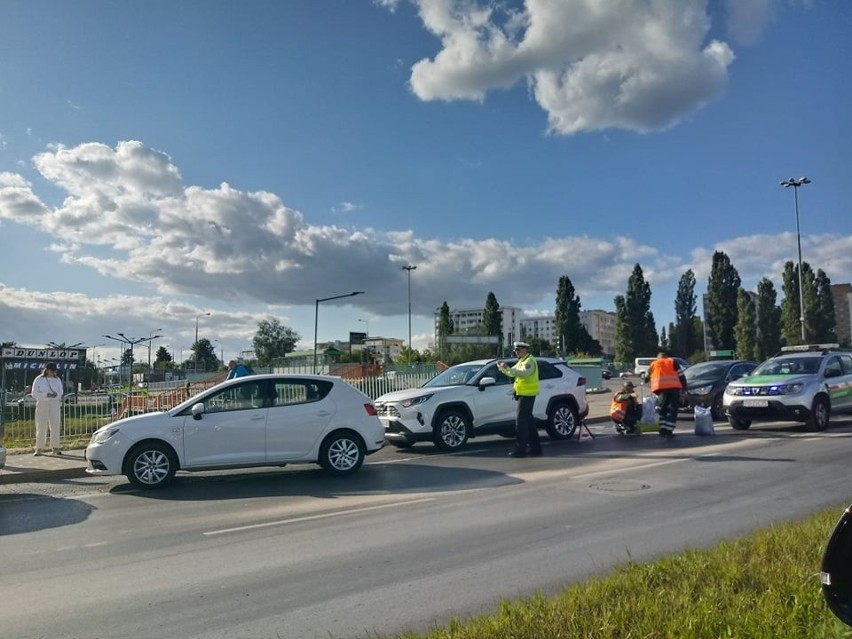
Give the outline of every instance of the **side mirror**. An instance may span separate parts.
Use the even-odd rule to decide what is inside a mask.
[[[203,403],[200,402],[193,405],[191,409],[191,413],[194,420],[201,420],[202,416],[205,411],[205,407]]]
[[[485,387],[496,384],[496,378],[487,376],[480,379],[478,385],[480,391],[484,390]]]
[[[831,612],[846,624],[852,626],[852,504],[844,512],[835,526],[828,542],[822,558],[820,578],[824,598]]]

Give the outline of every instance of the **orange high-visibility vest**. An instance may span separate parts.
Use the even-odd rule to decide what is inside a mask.
[[[679,374],[673,359],[666,357],[655,359],[650,365],[649,370],[651,387],[651,391],[655,393],[659,390],[674,389],[681,389],[682,385],[679,378]]]

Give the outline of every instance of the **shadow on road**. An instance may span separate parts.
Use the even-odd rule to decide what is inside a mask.
[[[36,494],[21,493],[0,496],[0,536],[22,534],[79,523],[89,517],[94,507],[80,500],[59,498]]]
[[[131,492],[140,497],[159,500],[180,501],[228,500],[269,497],[310,497],[322,499],[333,499],[344,496],[398,494],[468,490],[478,488],[516,484],[521,481],[502,472],[479,469],[443,467],[411,463],[405,465],[387,464],[366,465],[354,475],[343,477],[330,476],[323,469],[294,466],[293,470],[262,470],[251,472],[242,471],[190,474],[179,474],[172,485],[163,489],[151,491],[134,491],[127,485],[117,486],[110,492],[119,493]]]

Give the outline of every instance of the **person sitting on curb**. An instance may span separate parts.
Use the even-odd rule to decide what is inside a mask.
[[[637,434],[641,432],[636,427],[637,423],[641,417],[642,410],[638,400],[633,382],[628,380],[624,382],[622,388],[613,395],[611,403],[610,416],[615,425],[616,431],[622,434]]]

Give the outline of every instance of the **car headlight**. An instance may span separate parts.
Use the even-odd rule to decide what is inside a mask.
[[[804,383],[794,383],[792,384],[782,385],[778,387],[779,394],[796,394],[802,391],[804,387]]]
[[[430,399],[434,394],[427,394],[403,400],[400,403],[401,406],[405,408],[410,408],[423,403]]]
[[[94,433],[92,437],[92,443],[96,443],[100,444],[104,443],[120,431],[120,427],[112,427],[100,430],[99,430]]]
[[[705,395],[711,392],[712,385],[704,385],[706,386],[696,387],[688,390],[689,395]]]

